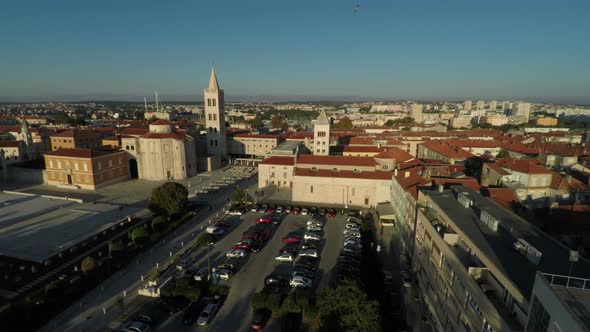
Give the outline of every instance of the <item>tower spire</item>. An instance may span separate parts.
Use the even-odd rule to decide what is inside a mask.
[[[208,88],[208,89],[212,91],[216,91],[219,90],[219,86],[216,75],[214,67],[212,67],[209,85]]]

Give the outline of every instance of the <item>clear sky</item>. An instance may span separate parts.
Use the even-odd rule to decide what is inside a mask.
[[[189,0],[150,1],[121,0],[113,1],[59,0],[19,1],[0,0],[0,99],[54,99],[84,96],[94,99],[127,99],[151,96],[156,88],[163,98],[199,99],[208,80],[210,67],[214,61],[221,86],[228,96],[310,96],[350,96],[401,99],[519,98],[590,103],[590,0],[359,0],[360,10],[356,15],[353,9],[358,0]]]

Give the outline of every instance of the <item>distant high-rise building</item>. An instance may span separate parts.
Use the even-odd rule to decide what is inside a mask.
[[[485,101],[483,100],[478,100],[476,103],[476,109],[480,110],[483,109],[484,109],[485,105]]]
[[[504,101],[502,104],[502,108],[505,113],[506,111],[506,113],[510,111],[512,107],[512,103],[509,101]]]
[[[413,104],[410,113],[410,117],[412,117],[416,123],[422,123],[423,121],[423,105],[419,104]]]
[[[516,102],[518,103],[513,104],[511,111],[511,115],[525,118],[528,121],[530,117],[530,103],[520,102]]]
[[[314,125],[314,132],[313,155],[329,155],[330,139],[330,122],[324,110],[322,110]]]
[[[489,110],[494,111],[497,109],[497,102],[496,100],[492,100],[491,102],[490,100],[489,106]]]
[[[208,154],[219,158],[219,161],[226,159],[227,154],[226,139],[225,114],[224,109],[224,92],[219,86],[214,68],[212,68],[209,85],[204,91],[205,122],[207,134],[207,148]]]
[[[472,108],[472,101],[470,100],[465,100],[464,105],[464,110],[470,111]]]

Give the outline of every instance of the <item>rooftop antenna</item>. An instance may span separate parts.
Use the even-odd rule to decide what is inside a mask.
[[[157,90],[155,91],[156,105],[156,111],[159,111],[159,103]]]
[[[147,99],[148,98],[144,97],[144,106],[146,114],[148,112],[147,105]]]

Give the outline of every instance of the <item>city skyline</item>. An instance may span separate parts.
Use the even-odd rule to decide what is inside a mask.
[[[0,39],[7,45],[0,68],[4,76],[0,84],[0,102],[106,100],[141,101],[158,89],[164,101],[201,101],[200,87],[206,84],[211,65],[215,64],[222,84],[229,90],[228,101],[251,100],[286,101],[347,100],[388,100],[415,99],[419,100],[506,99],[561,103],[588,104],[590,48],[584,41],[590,26],[582,17],[590,5],[581,1],[568,1],[566,6],[545,1],[522,1],[517,4],[502,1],[491,4],[475,4],[459,1],[443,4],[433,1],[411,2],[361,1],[358,14],[353,11],[354,2],[327,1],[320,4],[304,1],[282,4],[266,1],[251,3],[225,1],[219,4],[179,4],[173,8],[129,2],[123,6],[110,2],[91,5],[66,2],[48,4],[38,3],[35,7],[13,4],[1,13]]]

